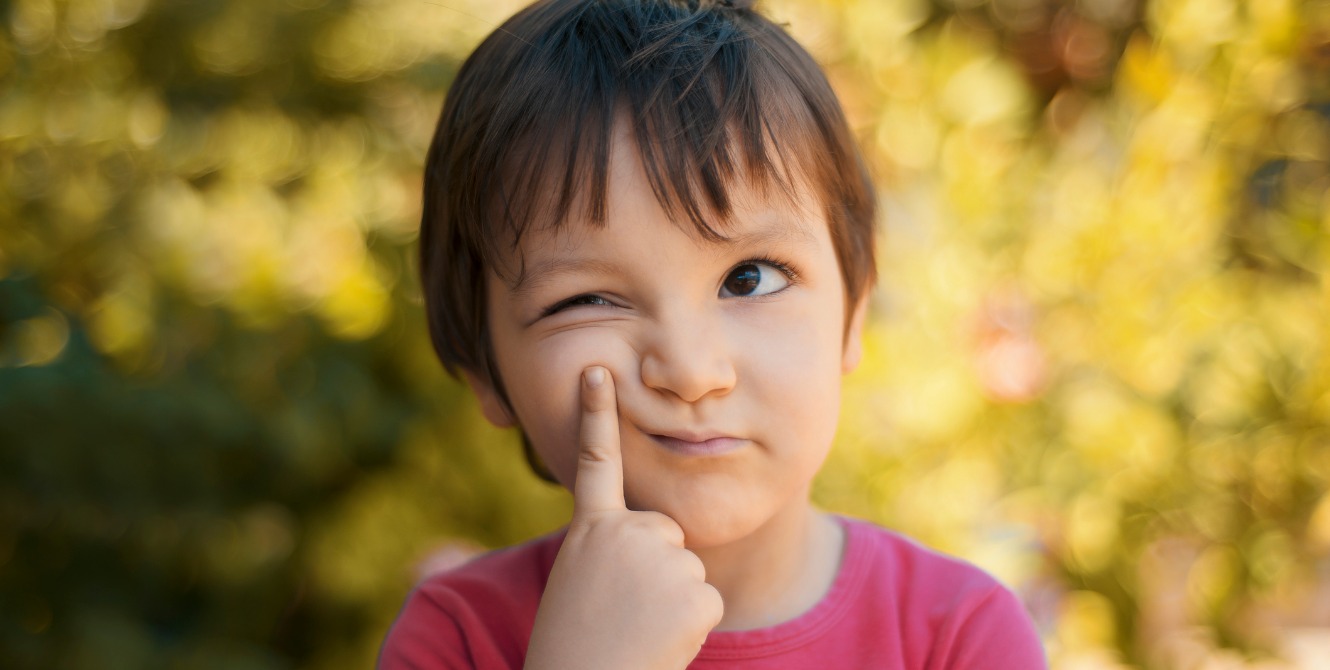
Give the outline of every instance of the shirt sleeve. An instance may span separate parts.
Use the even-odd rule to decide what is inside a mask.
[[[380,652],[377,667],[381,670],[469,670],[477,667],[470,657],[461,627],[438,599],[440,594],[430,593],[417,589],[409,598],[386,636]]]
[[[1004,587],[997,585],[965,610],[957,613],[954,627],[936,639],[940,648],[935,648],[933,659],[941,662],[929,664],[930,670],[1047,670],[1048,666],[1041,641],[1026,608],[1013,593]]]

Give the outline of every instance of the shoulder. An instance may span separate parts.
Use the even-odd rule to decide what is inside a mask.
[[[379,668],[417,668],[520,667],[534,618],[550,569],[563,539],[561,531],[522,544],[486,553],[456,568],[429,576],[413,589],[384,641],[379,660]]]
[[[898,622],[903,644],[925,657],[946,661],[933,667],[958,668],[1030,669],[1046,667],[1041,641],[1024,605],[1012,591],[978,566],[926,547],[906,537],[867,522],[847,519],[845,523],[850,540],[850,551],[860,554],[866,590],[882,595],[892,610],[890,618]]]
[[[924,596],[936,606],[960,606],[966,602],[985,599],[994,591],[1005,590],[1001,583],[986,572],[970,563],[926,547],[905,536],[865,521],[844,518],[847,533],[850,537],[850,551],[858,554],[857,559],[864,562],[869,578],[877,580],[889,580],[893,589]]]
[[[518,605],[533,593],[538,598],[544,587],[549,571],[563,541],[565,531],[561,530],[524,543],[487,552],[480,555],[455,568],[430,575],[415,587],[414,597],[443,600],[458,594],[470,600],[481,598],[503,604]]]

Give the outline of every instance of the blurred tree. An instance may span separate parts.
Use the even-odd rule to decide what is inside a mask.
[[[470,435],[473,419],[457,385],[443,377],[428,347],[412,265],[420,155],[457,56],[447,51],[451,14],[420,22],[417,3],[390,8],[343,3],[34,1],[0,4],[6,27],[0,45],[0,375],[0,640],[3,667],[364,667],[420,561],[440,538],[465,537],[496,546],[555,524],[560,507],[531,501],[551,494],[529,480],[512,486],[512,507],[486,500],[489,484],[515,475],[516,461]]]
[[[855,509],[981,561],[1027,589],[1046,623],[1056,665],[1181,668],[1281,654],[1307,668],[1330,663],[1326,543],[1330,399],[1330,194],[1330,67],[1330,5],[1320,2],[1232,3],[1206,0],[1058,3],[995,1],[988,3],[909,4],[838,3],[841,14],[816,41],[841,46],[828,55],[854,98],[865,136],[876,138],[889,205],[884,243],[878,364],[855,381],[845,440],[820,491],[833,508]],[[882,43],[906,31],[912,39]]]

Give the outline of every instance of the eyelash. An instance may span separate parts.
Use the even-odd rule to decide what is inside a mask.
[[[603,297],[596,294],[581,294],[559,301],[541,311],[541,318],[543,318],[559,312],[572,305],[579,300],[589,298],[593,298],[605,300]]]
[[[749,264],[764,264],[775,268],[783,273],[791,285],[798,283],[800,277],[797,271],[792,267],[786,263],[777,259],[767,256],[759,256],[742,261],[731,268],[731,272],[736,268]],[[781,289],[778,293],[786,289]]]
[[[775,268],[784,274],[790,285],[798,284],[800,278],[798,272],[788,264],[784,262],[769,256],[758,256],[743,260],[731,267],[727,274],[735,269],[745,265],[756,264],[762,264]],[[577,295],[559,301],[543,309],[541,313],[541,318],[557,313],[573,305],[576,301],[589,298],[594,298],[610,302],[596,293],[586,293]],[[785,287],[769,295],[773,295],[786,291],[790,286]]]

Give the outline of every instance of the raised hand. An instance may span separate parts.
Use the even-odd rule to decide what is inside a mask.
[[[583,372],[581,384],[582,412],[578,468],[574,488],[574,513],[566,537],[557,557],[538,610],[525,664],[528,669],[572,668],[597,669],[645,668],[680,670],[695,657],[710,630],[720,621],[723,610],[720,594],[705,581],[705,569],[697,556],[684,547],[684,533],[678,524],[663,513],[630,511],[625,504],[616,399],[613,380],[605,368],[592,366]]]

